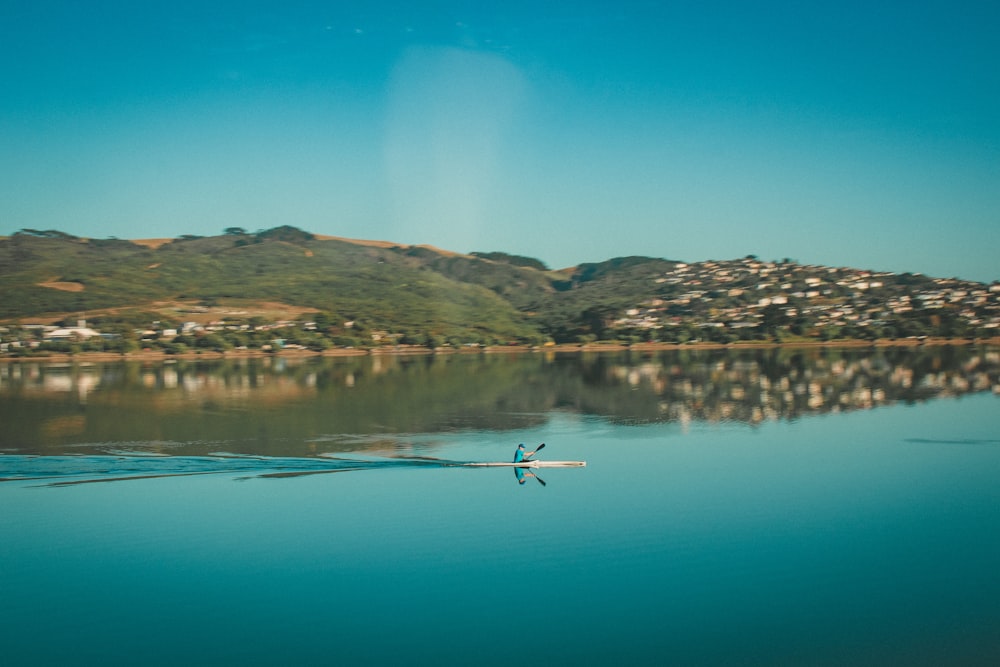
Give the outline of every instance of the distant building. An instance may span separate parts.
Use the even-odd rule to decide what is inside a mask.
[[[47,340],[57,341],[68,340],[86,340],[90,338],[100,336],[100,332],[87,327],[69,327],[65,328],[59,328],[46,333],[43,337]]]

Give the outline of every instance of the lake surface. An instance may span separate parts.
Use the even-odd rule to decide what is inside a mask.
[[[588,664],[995,665],[1000,652],[1000,350],[969,348],[404,357],[80,365],[0,364],[0,643],[4,664],[306,664],[411,665]],[[460,467],[457,462],[509,460],[518,442],[547,444],[539,458],[587,460],[585,468],[541,469],[520,481],[510,469]]]

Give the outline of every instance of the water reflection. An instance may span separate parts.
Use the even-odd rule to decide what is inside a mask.
[[[529,478],[533,478],[543,486],[547,483],[536,473],[527,471],[523,468],[515,467],[514,470],[516,482],[520,485],[524,485],[528,477]]]
[[[291,359],[276,357],[235,360],[72,364],[0,363],[0,451],[49,454],[106,452],[109,448],[192,455],[218,451],[273,456],[313,456],[330,451],[389,450],[393,454],[407,454],[411,435],[470,430],[526,429],[544,423],[554,410],[593,415],[620,423],[735,421],[750,424],[839,411],[867,409],[902,401],[911,402],[984,391],[1000,394],[1000,350],[971,346],[926,348],[675,351],[648,353],[474,355]]]

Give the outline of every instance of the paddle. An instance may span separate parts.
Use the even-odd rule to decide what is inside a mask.
[[[546,482],[540,477],[535,472],[534,475],[535,478],[541,485],[546,486]],[[538,452],[545,447],[545,443],[541,443],[531,455],[532,456]]]

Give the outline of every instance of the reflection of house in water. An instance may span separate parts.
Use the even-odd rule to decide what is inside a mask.
[[[57,369],[48,369],[46,373],[40,377],[41,387],[45,392],[62,393],[76,393],[81,403],[85,403],[89,394],[100,385],[100,378],[87,367],[77,368],[67,368],[62,372],[53,372]]]
[[[866,350],[857,351],[779,354],[768,352],[717,355],[690,353],[679,363],[670,352],[651,362],[616,364],[608,369],[608,378],[634,387],[641,386],[658,396],[658,414],[654,419],[686,423],[692,420],[715,422],[734,421],[757,423],[768,420],[791,419],[804,415],[870,408],[882,405],[986,391],[1000,394],[1000,353],[989,351],[970,351],[946,348],[938,353],[913,352],[897,354]]]
[[[294,405],[320,395],[330,415],[342,407],[356,412],[369,405],[380,425],[397,408],[406,424],[410,414],[426,415],[428,424],[455,414],[470,415],[469,423],[509,423],[511,413],[541,414],[549,410],[567,410],[638,423],[675,422],[683,425],[695,421],[756,423],[986,391],[1000,395],[1000,350],[972,347],[728,350],[690,350],[641,353],[553,356],[530,354],[501,360],[494,356],[423,358],[376,356],[359,360],[254,360],[144,364],[98,363],[91,366],[34,362],[0,364],[0,394],[76,393],[80,402],[96,403],[95,389],[105,403],[126,401],[139,394],[162,410],[183,410],[198,404],[256,409]],[[469,384],[473,372],[480,382]]]

